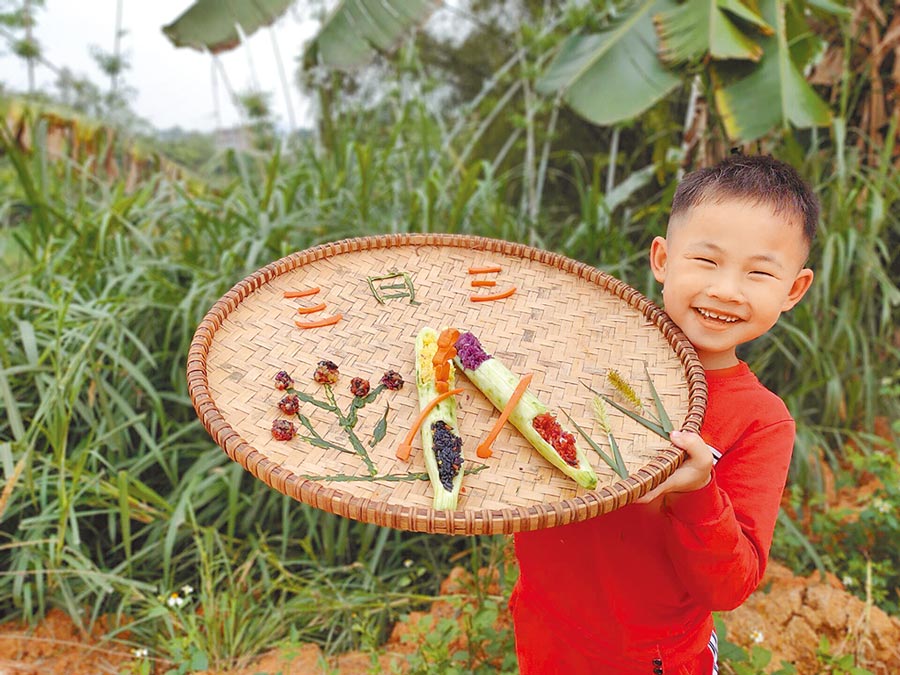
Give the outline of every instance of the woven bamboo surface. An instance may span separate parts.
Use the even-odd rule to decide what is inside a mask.
[[[304,503],[346,517],[400,529],[447,534],[489,534],[532,530],[582,520],[625,506],[662,481],[679,465],[683,455],[663,439],[609,406],[609,422],[631,475],[621,480],[566,422],[565,411],[608,451],[592,407],[593,395],[584,385],[615,396],[606,376],[613,368],[629,381],[650,410],[654,410],[645,365],[675,427],[698,430],[706,407],[706,386],[702,368],[687,340],[663,312],[633,288],[593,268],[553,253],[503,241],[470,236],[405,234],[351,239],[315,247],[272,263],[239,282],[213,306],[195,332],[187,363],[188,386],[196,412],[211,435],[230,457],[273,488]],[[487,461],[475,458],[474,448],[488,433],[500,413],[463,375],[458,375],[458,426],[463,439],[466,473],[457,511],[433,510],[431,482],[408,475],[425,472],[418,433],[409,462],[396,459],[395,451],[419,411],[415,382],[415,335],[426,324],[438,330],[449,325],[475,333],[486,350],[516,374],[535,373],[531,388],[586,449],[600,481],[594,491],[581,488],[542,458],[509,423],[504,426]],[[353,398],[348,385],[353,376],[369,380],[374,388],[386,370],[399,371],[407,383],[399,391],[385,391],[360,411],[352,430],[380,478],[375,481],[335,414],[306,401],[300,407],[314,431],[294,422],[301,434],[311,439],[313,432],[325,441],[276,441],[270,432],[273,419],[288,418],[276,406],[284,393],[274,387],[274,374],[283,369],[294,377],[294,388],[325,401],[325,389],[311,378],[317,363],[324,358],[338,364],[341,375],[333,390],[337,406],[345,412]],[[343,319],[333,325],[301,330],[294,321],[312,321],[339,313]],[[517,289],[508,299],[472,302],[470,296],[503,292],[513,286]],[[309,297],[284,298],[284,292],[319,287],[320,291]],[[404,276],[372,281],[368,279],[406,271],[415,297],[410,297]],[[469,274],[470,267],[500,266],[500,273]],[[376,442],[376,426],[384,417],[387,422],[385,437]],[[325,308],[302,316],[297,309],[325,303]],[[494,287],[471,287],[472,280],[496,281]]]

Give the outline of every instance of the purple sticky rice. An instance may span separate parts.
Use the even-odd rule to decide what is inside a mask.
[[[472,371],[476,370],[482,363],[493,357],[485,352],[477,338],[470,332],[466,332],[461,334],[454,345],[457,351],[457,354],[464,369]]]

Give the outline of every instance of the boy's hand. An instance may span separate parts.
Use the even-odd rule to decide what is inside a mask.
[[[713,455],[709,448],[699,435],[691,432],[673,431],[670,435],[673,444],[685,451],[687,456],[681,465],[662,483],[639,499],[636,503],[648,503],[665,494],[672,492],[690,492],[706,486],[711,479],[711,472],[713,464]]]

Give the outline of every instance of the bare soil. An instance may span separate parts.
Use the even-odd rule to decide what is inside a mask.
[[[785,567],[773,562],[760,589],[741,608],[723,615],[730,641],[748,648],[755,643],[773,652],[772,670],[784,660],[793,663],[801,675],[819,675],[816,650],[822,636],[829,638],[832,656],[854,653],[860,664],[878,675],[900,674],[900,620],[846,592],[834,576],[822,577],[817,573],[805,578],[795,576]],[[13,623],[0,624],[0,675],[93,675],[134,672],[133,655],[127,650],[103,640],[104,627],[99,625],[93,635],[84,633],[61,611],[53,610],[34,629]],[[382,672],[392,672],[392,666],[403,669],[406,655],[416,647],[402,639],[409,627],[402,623],[396,626],[381,655],[351,653],[326,658],[317,645],[307,644],[267,653],[242,668],[229,671],[210,671],[207,675],[257,675],[265,673],[288,675],[369,675],[376,657]],[[445,581],[441,592],[457,594],[467,587],[465,570],[458,568]],[[450,602],[437,600],[429,610],[436,618],[453,617],[457,610]],[[159,662],[156,672],[163,672],[170,666]],[[413,613],[409,620],[412,624],[422,615]],[[509,616],[501,615],[498,621],[509,623]]]

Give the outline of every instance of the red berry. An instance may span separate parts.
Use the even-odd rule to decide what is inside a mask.
[[[370,383],[366,379],[355,377],[351,379],[350,390],[353,395],[361,398],[367,396],[370,390]]]
[[[293,424],[291,421],[282,419],[273,420],[271,432],[274,439],[282,441],[288,441],[292,439],[296,432]]]
[[[401,375],[397,372],[393,370],[387,370],[384,374],[380,381],[385,387],[391,390],[398,390],[402,388],[404,381]]]
[[[278,406],[286,415],[294,415],[299,411],[300,401],[297,395],[292,394],[288,394],[279,401]]]
[[[291,376],[286,372],[286,371],[282,370],[275,375],[275,387],[280,390],[285,390],[293,386],[294,382]]]
[[[327,360],[320,360],[313,374],[313,379],[320,384],[333,384],[337,381],[339,374],[338,366],[334,362]]]

